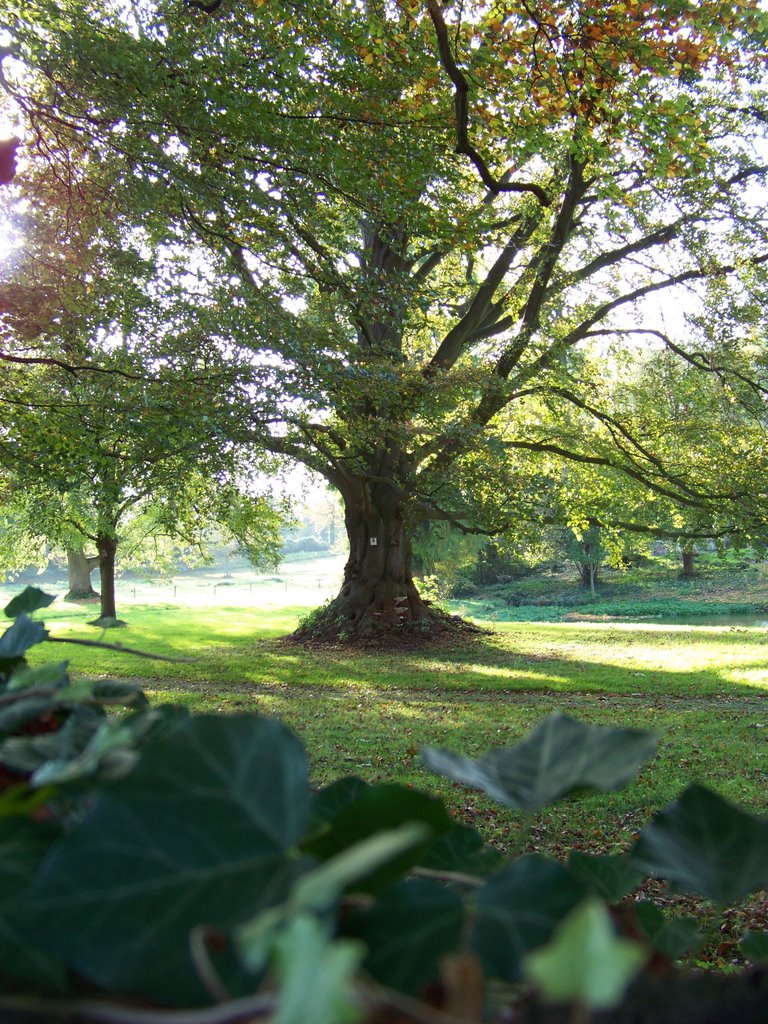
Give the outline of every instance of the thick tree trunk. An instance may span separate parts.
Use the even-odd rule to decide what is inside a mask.
[[[421,599],[413,578],[410,533],[402,505],[389,485],[357,480],[342,491],[345,505],[345,523],[350,549],[341,589],[336,598],[305,621],[294,636],[300,640],[333,642],[375,637],[400,637],[412,634],[427,636],[456,628],[462,624]]]
[[[97,545],[101,582],[100,617],[91,624],[107,628],[124,625],[124,623],[117,619],[116,610],[115,587],[115,574],[116,554],[118,543],[117,538],[103,534],[99,534],[96,541]]]
[[[410,538],[406,534],[402,515],[396,509],[386,516],[366,516],[355,510],[345,517],[351,553],[346,565],[343,586],[335,602],[335,610],[345,631],[365,635],[388,629],[394,629],[430,618],[430,610],[420,597],[413,580]]]
[[[693,576],[695,573],[694,561],[695,557],[695,550],[691,547],[688,548],[682,548],[682,576]]]
[[[99,597],[98,592],[92,587],[91,574],[93,570],[99,563],[99,556],[86,556],[82,549],[67,548],[68,578],[69,590],[65,597],[67,601],[85,600]]]

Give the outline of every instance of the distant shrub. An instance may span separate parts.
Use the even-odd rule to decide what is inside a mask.
[[[479,591],[478,585],[471,580],[465,577],[459,577],[453,583],[451,589],[451,597],[456,598],[462,598],[475,596]]]
[[[519,556],[503,550],[496,545],[489,542],[478,552],[476,561],[468,569],[467,575],[476,585],[487,585],[522,578],[529,575],[535,571],[526,561]]]
[[[295,540],[286,540],[283,544],[283,553],[287,554],[311,552],[325,552],[329,550],[329,545],[312,537],[305,537]]]

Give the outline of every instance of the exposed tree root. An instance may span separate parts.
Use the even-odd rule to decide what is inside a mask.
[[[119,628],[127,627],[128,623],[124,621],[111,616],[101,616],[94,620],[90,620],[87,624],[104,629]]]
[[[100,597],[99,593],[92,589],[88,591],[82,590],[71,590],[66,593],[63,599],[68,602],[75,602],[92,603],[98,601]]]
[[[403,602],[357,609],[353,617],[343,599],[339,598],[309,614],[294,633],[285,639],[286,643],[309,647],[321,646],[412,649],[435,644],[451,645],[461,640],[486,635],[487,631],[457,616],[451,615],[420,600],[417,615],[413,616],[400,610],[405,606]]]

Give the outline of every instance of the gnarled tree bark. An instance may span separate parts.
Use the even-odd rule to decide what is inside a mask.
[[[408,522],[404,502],[393,484],[362,478],[347,478],[340,487],[345,509],[345,522],[350,551],[340,592],[333,600],[308,619],[294,635],[296,639],[323,642],[351,639],[398,637],[412,633],[421,636],[443,634],[460,626],[466,630],[467,625],[435,608],[419,594],[413,575],[413,561],[411,543],[411,526]]]
[[[99,555],[86,556],[83,549],[68,548],[66,553],[68,566],[68,581],[69,589],[64,599],[70,601],[85,600],[99,597],[98,592],[93,588],[90,575],[99,563]]]

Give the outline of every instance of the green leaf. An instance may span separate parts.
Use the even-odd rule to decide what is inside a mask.
[[[85,731],[73,738],[71,743],[53,752],[52,756],[36,768],[30,781],[35,787],[66,783],[98,775],[111,779],[124,777],[134,766],[140,755],[136,748],[137,734],[131,721],[106,721],[91,709],[77,707],[68,719],[65,728],[72,722],[78,722],[83,711],[90,711],[97,725],[86,738]]]
[[[21,697],[0,710],[0,733],[11,734],[16,732],[28,723],[33,721],[43,714],[49,714],[55,710],[58,704],[55,697],[31,695],[27,697],[22,693]]]
[[[0,904],[6,906],[8,902],[17,898],[20,890],[33,876],[38,866],[60,833],[57,827],[49,824],[21,819],[7,819],[0,822]]]
[[[278,978],[280,983],[277,1006],[272,1021],[276,1024],[353,1024],[362,1016],[362,1008],[354,1001],[351,990],[354,978],[365,951],[363,945],[349,940],[331,941],[317,920],[308,914],[302,914],[291,920],[277,942],[275,952]]]
[[[79,680],[70,684],[63,663],[48,667],[51,671],[25,670],[12,676],[8,689],[19,693],[17,699],[0,710],[0,733],[15,733],[26,724],[43,715],[50,715],[58,711],[65,711],[68,718],[78,709],[91,705],[114,704],[143,708],[148,705],[145,695],[135,684],[114,684],[110,681]],[[11,737],[2,747],[8,751],[22,741],[20,737]],[[100,707],[82,713],[92,716],[96,714],[100,722],[103,718],[103,713]],[[71,750],[61,755],[66,758],[74,756]],[[40,689],[54,690],[50,693],[40,693]],[[22,685],[15,685],[20,676]]]
[[[0,670],[6,671],[15,667],[22,660],[24,655],[29,648],[46,639],[48,634],[43,624],[30,619],[26,614],[20,614],[9,628],[0,637]]]
[[[643,761],[655,751],[656,739],[653,734],[638,730],[586,725],[564,714],[556,713],[545,718],[525,740],[512,747],[492,750],[480,759],[471,759],[435,748],[427,748],[421,753],[427,767],[441,775],[482,790],[500,802],[521,810],[535,811],[571,791],[584,788],[613,789],[621,787],[635,776]]]
[[[335,781],[317,791],[313,796],[310,828],[314,830],[323,824],[331,822],[363,792],[370,787],[368,783],[356,776],[346,776]]]
[[[424,843],[419,847],[415,847],[372,875],[368,882],[370,889],[380,888],[418,862],[430,836],[446,833],[453,827],[453,822],[439,799],[397,784],[383,784],[374,786],[367,786],[328,823],[326,829],[319,831],[302,844],[303,851],[320,859],[328,859],[366,838],[382,831],[396,828],[406,823],[419,822],[428,827]]]
[[[335,857],[298,878],[285,904],[260,913],[255,918],[236,929],[235,938],[241,961],[253,972],[262,969],[275,936],[288,917],[309,911],[320,914],[332,908],[346,888],[368,876],[380,866],[391,860],[410,847],[422,843],[429,831],[423,824],[411,823],[390,831],[376,834],[345,850]]]
[[[472,946],[488,973],[508,981],[516,981],[520,979],[523,959],[530,951],[548,942],[558,925],[567,914],[584,899],[585,891],[562,864],[538,854],[531,854],[520,858],[489,879],[475,895],[476,921],[472,937]]]
[[[16,735],[8,737],[0,745],[0,762],[17,771],[32,773],[49,763],[59,761],[65,762],[77,757],[86,746],[96,731],[104,722],[104,714],[92,708],[80,706],[72,710],[59,730],[33,735]]]
[[[457,823],[447,832],[433,838],[419,858],[419,866],[440,871],[456,872],[484,876],[498,870],[504,858],[500,851],[486,844],[477,830]]]
[[[720,903],[732,903],[755,891],[768,888],[768,822],[742,811],[705,787],[694,783],[687,788],[678,801],[659,813],[643,831],[631,855],[632,861],[641,869],[668,880],[679,890],[700,894]]]
[[[92,691],[92,699],[102,705],[113,705],[141,709],[149,707],[149,701],[140,685],[136,683],[109,679],[94,680]]]
[[[303,832],[310,807],[306,757],[298,739],[278,722],[249,715],[229,717],[210,715],[172,720],[156,735],[150,736],[135,770],[99,795],[86,819],[58,844],[32,888],[27,901],[27,931],[98,986],[175,1002],[196,1002],[206,998],[189,956],[189,931],[200,925],[228,928],[285,899],[298,866],[295,845]]]
[[[0,795],[0,820],[15,818],[27,818],[43,808],[57,795],[55,789],[51,787],[34,791],[27,781],[23,781],[4,789]]]
[[[24,613],[29,615],[36,611],[50,606],[55,601],[55,595],[50,595],[33,586],[27,586],[22,592],[14,597],[3,610],[8,618],[15,618]]]
[[[405,850],[422,843],[430,831],[424,823],[411,822],[392,830],[378,833],[343,851],[335,857],[298,879],[291,894],[290,903],[295,907],[320,912],[331,906],[348,886],[365,878],[375,869],[396,857]]]
[[[0,974],[5,980],[33,986],[34,990],[61,992],[65,986],[65,973],[61,964],[22,933],[26,907],[24,894],[38,867],[58,836],[58,829],[50,825],[18,818],[0,819]]]
[[[639,886],[645,876],[632,862],[627,855],[589,855],[574,850],[568,858],[568,867],[572,874],[592,893],[609,903],[617,903],[625,896]]]
[[[760,932],[746,931],[742,937],[741,948],[744,955],[755,963],[762,964],[768,963],[768,932]]]
[[[396,883],[381,893],[372,909],[350,914],[347,923],[348,931],[363,940],[368,948],[365,967],[379,982],[408,993],[418,993],[426,984],[439,978],[439,961],[443,955],[459,950],[464,922],[464,903],[457,894],[439,882],[425,879],[410,879]]]
[[[628,985],[647,961],[647,952],[636,942],[616,936],[608,913],[603,905],[595,899],[589,899],[571,913],[561,925],[548,945],[530,954],[525,960],[524,971],[548,1001],[574,1003],[592,1010],[607,1009],[619,1005]]]
[[[329,821],[330,829],[312,846],[312,852],[319,856],[335,854],[363,838],[389,828],[393,828],[407,822],[419,821],[428,826],[433,833],[447,832],[454,823],[439,799],[397,784],[382,784],[364,788]]]
[[[669,960],[673,961],[699,947],[704,942],[704,937],[700,931],[696,919],[691,917],[673,918],[668,916],[658,907],[647,901],[639,901],[634,906],[636,918],[642,931],[653,947]]]
[[[67,671],[68,661],[56,663],[50,663],[37,667],[21,667],[14,672],[6,685],[9,692],[37,687],[51,689],[61,689],[67,687],[70,683]]]

